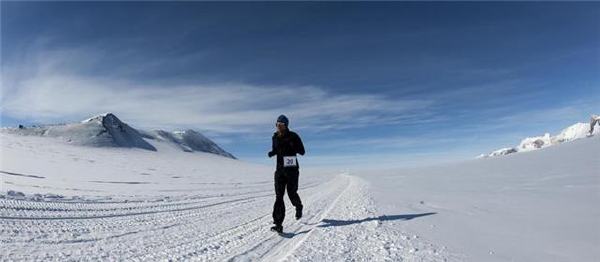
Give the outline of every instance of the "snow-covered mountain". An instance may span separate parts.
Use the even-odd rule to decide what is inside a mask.
[[[551,136],[548,132],[541,136],[528,137],[521,140],[521,142],[516,147],[508,147],[499,149],[487,154],[482,154],[477,157],[482,158],[500,156],[514,153],[531,151],[552,146],[558,144],[592,136],[596,135],[600,133],[600,123],[596,122],[592,122],[594,125],[593,132],[590,133],[592,125],[585,123],[576,123],[562,130],[558,135]],[[592,121],[594,121],[595,114],[592,118]]]
[[[168,142],[175,145],[185,152],[189,152],[198,151],[212,153],[235,159],[233,155],[223,149],[202,134],[193,130],[189,129],[182,131],[176,131],[170,132],[162,130],[143,131],[139,130],[143,137],[152,140]]]
[[[167,143],[187,152],[204,152],[211,153],[235,159],[234,156],[220,147],[215,143],[197,131],[191,130],[169,132],[162,130],[153,130],[147,131],[133,128],[122,121],[112,113],[104,113],[87,119],[77,123],[11,128],[1,128],[2,132],[21,135],[29,135],[59,138],[71,144],[96,147],[119,147],[138,148],[155,151],[157,150],[155,143]]]

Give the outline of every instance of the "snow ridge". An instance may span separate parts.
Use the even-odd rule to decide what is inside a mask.
[[[162,130],[143,131],[139,130],[144,138],[171,143],[186,152],[193,152],[195,151],[212,153],[234,159],[237,159],[232,154],[224,150],[211,140],[206,137],[201,133],[194,130],[189,129],[182,131],[176,131],[170,132]]]
[[[483,158],[500,156],[515,153],[532,151],[567,142],[573,141],[579,139],[593,136],[600,133],[600,116],[592,115],[590,124],[582,123],[576,123],[562,130],[559,134],[552,136],[548,133],[546,133],[542,136],[537,136],[524,138],[517,147],[508,147],[499,149],[487,154],[481,154],[476,158]]]

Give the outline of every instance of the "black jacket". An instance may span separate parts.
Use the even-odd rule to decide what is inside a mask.
[[[272,139],[272,151],[268,152],[268,156],[271,157],[277,154],[277,169],[283,168],[283,156],[296,156],[296,154],[305,155],[305,150],[303,144],[299,136],[294,132],[287,130],[282,136],[278,136],[277,132],[274,133]],[[289,168],[298,168],[299,164],[295,167],[286,167]]]

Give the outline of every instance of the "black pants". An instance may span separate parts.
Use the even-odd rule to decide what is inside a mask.
[[[302,206],[301,200],[297,192],[298,186],[299,170],[296,168],[282,168],[275,171],[274,181],[276,197],[273,210],[273,218],[274,224],[281,225],[285,217],[285,211],[284,196],[286,187],[288,196],[293,206],[297,208]]]

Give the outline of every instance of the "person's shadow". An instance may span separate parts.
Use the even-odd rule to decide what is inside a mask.
[[[316,226],[318,227],[323,227],[342,226],[360,223],[372,221],[376,220],[379,221],[404,220],[410,220],[414,218],[436,214],[435,212],[430,212],[428,213],[413,214],[395,215],[384,215],[376,217],[371,217],[358,220],[342,220],[328,219],[324,219],[319,222],[322,223]],[[311,231],[312,228],[303,231],[297,232],[285,232],[278,234],[283,237],[290,239],[296,236],[296,235],[305,234]],[[314,225],[318,223],[312,224],[304,224],[307,225]]]
[[[409,220],[420,217],[425,216],[436,214],[435,212],[430,212],[428,213],[413,214],[395,215],[384,215],[376,217],[370,217],[357,220],[345,220],[325,219],[321,220],[322,224],[318,225],[318,227],[323,227],[342,226],[349,225],[366,222],[373,221],[380,221],[403,220]]]
[[[291,239],[292,238],[296,236],[296,235],[305,234],[311,231],[313,229],[308,229],[303,231],[297,232],[285,232],[278,234],[281,236],[285,238]]]

